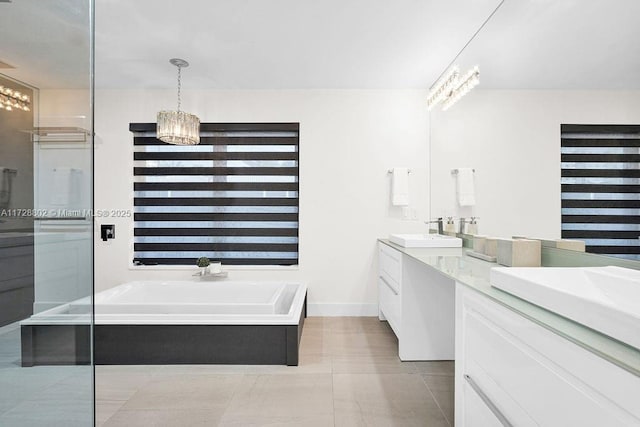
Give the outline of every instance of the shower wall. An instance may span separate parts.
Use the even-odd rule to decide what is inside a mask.
[[[26,132],[34,127],[33,107],[30,111],[0,109],[0,327],[25,318],[32,314],[34,297],[34,256],[33,217],[32,212],[34,205],[34,164],[33,147],[30,134]],[[32,89],[0,75],[0,85],[19,91],[34,99],[34,93]]]

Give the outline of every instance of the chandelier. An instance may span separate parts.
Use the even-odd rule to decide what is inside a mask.
[[[200,119],[195,115],[180,110],[181,106],[181,68],[190,66],[188,62],[182,59],[176,58],[172,58],[169,62],[178,68],[177,111],[160,111],[157,115],[157,138],[162,141],[170,144],[179,145],[194,145],[199,144],[200,140],[199,132],[200,128]]]

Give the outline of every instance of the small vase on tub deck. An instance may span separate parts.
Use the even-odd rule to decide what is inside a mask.
[[[200,275],[203,276],[209,274],[209,270],[210,260],[206,257],[199,257],[197,261],[197,265],[200,269]]]

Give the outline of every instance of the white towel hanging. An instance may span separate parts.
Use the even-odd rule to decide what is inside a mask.
[[[82,189],[82,170],[68,167],[57,167],[53,169],[53,172],[51,198],[51,205],[70,207],[78,203],[80,199],[80,193]]]
[[[9,169],[4,167],[0,167],[0,207],[7,208],[8,206],[11,194],[11,180],[12,178],[10,174]]]
[[[395,206],[409,206],[409,169],[405,167],[398,167],[392,169],[392,204]]]
[[[474,168],[458,168],[456,176],[457,180],[456,183],[458,202],[461,207],[468,206],[475,206]]]

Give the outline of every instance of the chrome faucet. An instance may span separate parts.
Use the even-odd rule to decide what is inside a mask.
[[[426,223],[424,224],[430,224],[437,223],[438,225],[438,229],[437,233],[442,235],[444,233],[443,224],[443,219],[444,218],[440,217],[436,219],[438,220],[423,221]],[[429,229],[430,230],[431,230],[430,226]]]
[[[459,220],[459,234],[464,234],[465,232],[465,223],[467,222],[466,218],[462,217]]]

